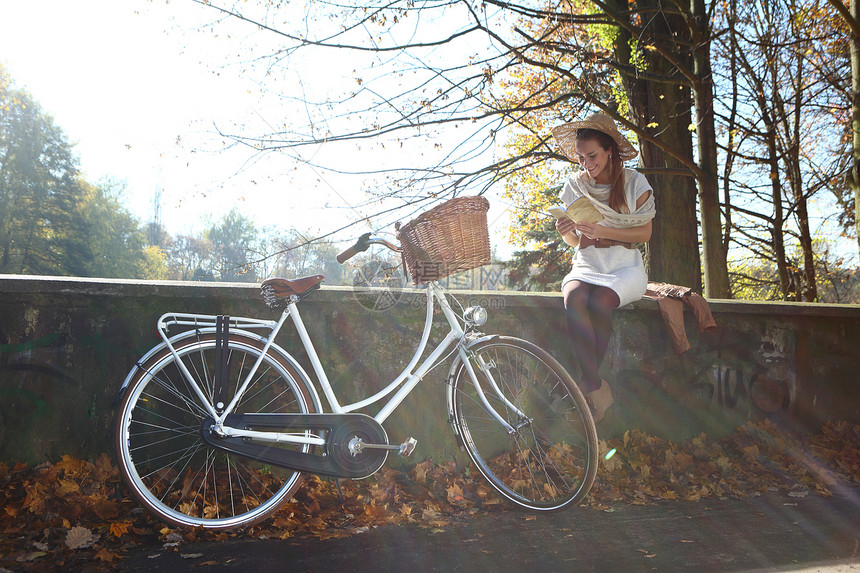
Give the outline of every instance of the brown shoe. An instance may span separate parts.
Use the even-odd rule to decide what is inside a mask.
[[[591,409],[594,421],[598,422],[602,420],[606,411],[614,402],[611,390],[608,384],[605,380],[601,380],[601,384],[598,389],[586,394],[587,401]]]

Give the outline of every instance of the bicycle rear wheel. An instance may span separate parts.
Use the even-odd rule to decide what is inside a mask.
[[[511,434],[485,407],[464,364],[459,366],[453,380],[453,406],[455,428],[475,466],[504,497],[525,508],[541,511],[557,510],[580,502],[588,493],[596,476],[598,447],[596,429],[589,409],[579,388],[560,364],[542,349],[524,340],[508,337],[496,337],[470,347],[470,362],[489,404],[515,431]]]
[[[120,471],[137,499],[156,516],[175,525],[219,529],[250,525],[270,515],[301,486],[301,472],[273,467],[250,459],[211,448],[200,438],[202,420],[209,415],[169,351],[165,349],[142,364],[129,384],[118,413],[115,437]],[[281,357],[270,353],[265,355],[249,387],[238,403],[235,413],[312,413],[315,409],[303,377]],[[175,344],[177,354],[209,400],[213,401],[216,352],[215,334],[206,333],[180,341]],[[262,352],[263,343],[249,335],[230,334],[225,403],[229,403]]]

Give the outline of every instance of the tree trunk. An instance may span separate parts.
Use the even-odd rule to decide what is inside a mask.
[[[816,301],[818,297],[815,263],[808,211],[808,202],[804,190],[800,166],[801,112],[805,93],[800,84],[800,78],[803,78],[804,66],[804,52],[800,51],[797,61],[797,71],[798,85],[796,89],[793,128],[791,142],[791,146],[786,154],[791,163],[788,170],[795,201],[800,232],[800,238],[804,261],[804,279],[803,300],[810,302]]]
[[[850,0],[848,8],[846,10],[843,0],[827,0],[831,5],[847,23],[850,31],[849,38],[849,48],[852,80],[851,101],[852,118],[851,122],[852,140],[852,153],[849,173],[847,180],[849,188],[853,191],[855,203],[855,232],[858,245],[858,251],[860,251],[860,0]]]
[[[790,270],[786,254],[784,231],[785,220],[783,198],[782,184],[779,167],[780,155],[777,144],[777,126],[764,102],[763,87],[758,84],[761,89],[761,95],[759,99],[760,110],[765,127],[765,137],[767,152],[767,162],[771,184],[771,195],[774,211],[772,224],[770,231],[781,293],[784,300],[799,300],[799,292],[797,282]]]
[[[729,248],[732,230],[732,203],[731,180],[736,154],[735,132],[738,114],[739,96],[738,81],[731,81],[731,105],[726,127],[727,137],[725,160],[723,167],[723,199],[724,217],[723,240],[722,248],[726,254]],[[737,44],[735,25],[737,21],[737,0],[730,0],[729,7],[729,17],[728,32],[730,39],[730,76],[736,79],[738,72],[738,57],[736,48]],[[731,282],[728,288],[731,294]]]
[[[654,190],[657,204],[657,212],[653,224],[652,236],[647,248],[649,280],[689,286],[700,293],[702,288],[701,261],[698,245],[696,203],[696,185],[694,177],[660,173],[648,173],[646,168],[646,175]],[[666,156],[662,150],[651,144],[646,143],[640,146],[642,165],[646,167],[682,168],[679,162]],[[651,110],[656,112],[651,118],[660,117],[659,110]],[[660,139],[667,139],[670,135],[667,131]]]
[[[654,191],[657,207],[652,236],[647,248],[648,272],[650,280],[687,286],[702,291],[701,262],[698,243],[696,207],[696,183],[694,177],[679,174],[687,169],[683,163],[667,154],[657,145],[643,140],[639,144],[640,163]],[[662,83],[643,80],[634,74],[622,73],[622,81],[628,99],[631,120],[644,131],[652,134],[668,147],[672,148],[692,163],[692,136],[688,128],[691,121],[692,100],[689,88],[675,83]],[[674,30],[684,30],[684,22],[680,17],[667,15],[653,21],[655,37],[671,38]],[[649,72],[667,77],[677,76],[677,70],[664,58],[647,50],[644,55]],[[630,47],[630,35],[620,28],[614,47],[617,60],[635,69]],[[614,0],[610,3],[620,13],[627,10],[627,1]],[[646,0],[656,10],[660,9],[659,4],[653,0]],[[673,29],[668,28],[667,20],[671,20]],[[640,4],[640,8],[648,12],[648,7]],[[656,127],[646,127],[657,123]]]
[[[851,172],[849,180],[854,192],[855,206],[855,232],[858,244],[858,251],[860,251],[860,36],[856,32],[856,27],[860,19],[860,0],[850,0],[850,12],[855,25],[851,30],[855,30],[850,36],[850,55],[852,78],[851,102],[852,110],[852,152]]]
[[[783,228],[785,220],[782,195],[781,181],[779,175],[779,163],[776,142],[776,127],[766,122],[767,132],[768,163],[770,167],[771,191],[774,208],[773,223],[771,230],[772,244],[777,267],[777,272],[782,295],[785,300],[795,300],[797,292],[791,292],[795,290],[794,283],[791,279],[787,262]],[[769,121],[766,114],[765,121]]]
[[[698,154],[698,165],[702,174],[698,182],[701,221],[704,270],[705,283],[704,288],[705,296],[711,298],[730,298],[726,251],[723,245],[719,194],[717,150],[714,111],[714,93],[713,78],[710,61],[710,38],[709,25],[703,0],[691,0],[690,6],[695,28],[692,34],[696,47],[692,52],[693,74],[696,80],[693,86],[693,94],[695,105]]]

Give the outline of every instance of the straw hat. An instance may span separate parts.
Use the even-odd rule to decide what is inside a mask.
[[[573,160],[576,156],[575,146],[577,130],[582,129],[591,129],[599,131],[611,136],[618,146],[621,159],[625,161],[635,158],[639,153],[633,146],[619,131],[615,123],[608,115],[601,113],[595,113],[588,116],[583,120],[567,123],[556,127],[551,130],[553,136],[556,140],[562,151],[569,158]]]

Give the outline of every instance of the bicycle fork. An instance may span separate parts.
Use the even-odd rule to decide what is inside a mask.
[[[460,346],[458,350],[459,357],[467,371],[474,387],[479,400],[485,411],[500,423],[510,436],[516,434],[518,430],[531,424],[532,420],[509,400],[502,391],[492,372],[497,369],[495,364],[491,359],[489,362],[467,347]],[[512,411],[519,420],[515,425],[511,425],[490,403],[473,365],[473,362],[483,374],[489,385],[488,389],[501,401],[508,410]],[[449,412],[453,421],[453,390],[449,385]],[[454,364],[449,375],[449,383],[456,371],[458,365]]]

